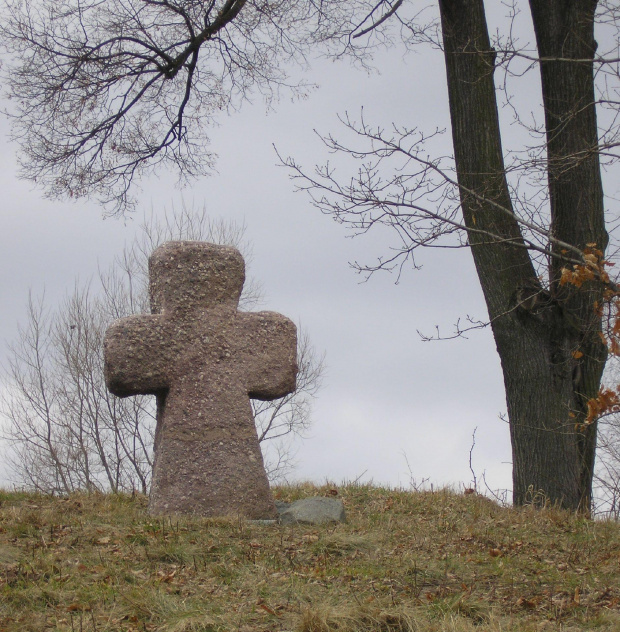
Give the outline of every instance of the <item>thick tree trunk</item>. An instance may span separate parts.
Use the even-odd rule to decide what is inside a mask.
[[[582,249],[593,243],[604,253],[608,240],[605,226],[603,193],[598,148],[598,134],[595,101],[593,59],[597,45],[594,39],[594,17],[598,0],[530,0],[531,9],[541,63],[541,78],[547,138],[548,174],[552,232],[559,239]],[[558,286],[562,266],[556,258],[550,272],[550,285],[563,303],[564,310],[578,326],[578,350],[584,354],[575,370],[577,377],[575,388],[575,405],[585,414],[587,400],[597,395],[606,357],[606,349],[600,338],[601,322],[595,303],[600,301],[600,289],[596,284],[577,289],[569,286],[563,290]],[[597,426],[593,423],[577,439],[581,464],[580,479],[584,503],[589,504],[595,455]],[[571,59],[582,60],[578,62],[566,61]]]
[[[513,455],[513,499],[515,504],[548,501],[573,509],[588,510],[590,499],[593,452],[584,448],[596,430],[579,431],[585,412],[585,401],[597,392],[602,367],[600,342],[593,353],[594,340],[589,334],[587,359],[584,344],[584,331],[597,331],[595,311],[580,302],[578,310],[563,304],[570,298],[556,296],[557,283],[551,284],[549,293],[542,287],[523,242],[518,222],[514,215],[505,174],[493,73],[495,56],[489,42],[483,0],[439,0],[441,15],[454,147],[463,214],[475,263],[485,298],[504,375]],[[601,240],[582,235],[580,220],[566,221],[576,234],[565,231],[563,239],[578,246]],[[573,355],[578,349],[584,353],[579,366]]]

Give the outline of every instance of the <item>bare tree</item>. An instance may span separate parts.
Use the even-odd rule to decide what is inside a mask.
[[[253,412],[262,449],[268,476],[271,481],[285,480],[287,476],[294,469],[295,461],[290,441],[295,436],[304,437],[312,422],[311,415],[312,400],[321,387],[325,370],[324,356],[318,356],[306,332],[298,326],[298,350],[297,354],[298,370],[296,390],[282,398],[274,401],[251,400]]]
[[[348,176],[330,164],[310,173],[290,158],[283,161],[319,209],[359,234],[388,225],[399,239],[393,251],[373,265],[360,264],[359,269],[370,273],[414,262],[418,249],[430,246],[471,248],[504,374],[513,457],[513,499],[516,505],[526,503],[534,491],[543,501],[586,512],[590,509],[597,433],[596,406],[609,343],[618,330],[604,330],[605,302],[611,300],[610,325],[616,322],[618,288],[605,269],[609,259],[600,161],[610,168],[618,161],[620,71],[618,53],[620,15],[616,3],[591,0],[521,0],[507,4],[513,21],[522,9],[529,9],[535,42],[519,42],[511,28],[490,40],[483,0],[439,0],[429,14],[421,14],[414,2],[403,2],[380,28],[391,22],[409,46],[433,45],[444,53],[454,157],[434,157],[430,149],[436,133],[404,126],[376,127],[361,118],[342,117],[349,136],[344,142],[331,135],[322,138],[330,151],[354,159],[355,171]],[[539,68],[542,91],[540,101],[525,105],[535,124],[527,125],[508,89],[513,79]],[[527,135],[525,151],[507,153],[503,149],[497,95],[501,92]],[[594,26],[608,28],[604,43],[608,50],[597,51]]]
[[[66,493],[80,489],[90,491],[106,489],[116,491],[136,489],[146,493],[152,463],[151,452],[154,424],[153,408],[146,397],[123,401],[109,394],[103,380],[103,361],[101,351],[105,329],[111,319],[89,287],[77,287],[54,313],[45,309],[43,300],[29,299],[26,325],[20,328],[17,340],[11,347],[1,400],[4,433],[11,446],[10,459],[17,481],[37,490],[50,493]]]
[[[620,519],[620,411],[616,405],[612,410],[605,412],[599,419],[599,433],[597,443],[597,457],[594,478],[594,508],[597,515],[606,516],[616,519]],[[607,365],[605,370],[604,383],[612,385],[620,385],[620,367],[617,356],[613,355]]]
[[[605,515],[620,521],[620,422],[617,415],[610,419],[606,418],[601,420],[601,425],[597,450],[597,465],[594,478],[594,498],[595,514],[600,515]]]
[[[283,89],[302,97],[310,86],[289,80],[287,71],[292,64],[305,65],[307,53],[319,42],[339,42],[359,25],[352,22],[360,9],[370,10],[374,3],[368,0],[275,0],[106,0],[7,0],[0,25],[0,39],[8,53],[4,72],[15,136],[22,149],[20,161],[23,176],[45,187],[49,195],[75,197],[95,195],[113,211],[124,210],[131,201],[128,190],[135,178],[160,166],[174,167],[183,181],[211,172],[215,156],[209,149],[209,130],[220,114],[237,108],[259,94],[269,106]]]
[[[163,222],[151,218],[144,223],[138,237],[122,254],[108,271],[99,273],[96,286],[79,284],[55,311],[46,310],[43,299],[29,299],[26,325],[20,328],[17,340],[11,347],[0,411],[4,418],[5,434],[12,447],[11,459],[16,477],[22,483],[44,492],[65,493],[76,490],[138,490],[146,494],[150,481],[155,420],[154,398],[147,396],[120,399],[110,394],[105,385],[103,374],[103,340],[106,329],[114,319],[148,310],[148,280],[147,261],[151,251],[166,240],[183,238],[215,241],[242,248],[247,259],[252,256],[243,240],[244,228],[229,223],[211,221],[206,214],[185,210],[167,215]],[[323,359],[317,356],[306,335],[301,334],[298,349],[300,370],[297,390],[284,398],[270,402],[251,401],[269,475],[273,479],[284,477],[293,467],[293,455],[289,440],[292,435],[303,436],[310,424],[311,401],[320,386],[323,370]],[[260,288],[250,279],[239,302],[245,310],[254,307],[261,299]]]

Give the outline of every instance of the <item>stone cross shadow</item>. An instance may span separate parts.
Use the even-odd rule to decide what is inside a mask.
[[[284,396],[296,388],[296,327],[288,318],[273,312],[244,313],[236,310],[245,278],[243,257],[234,248],[193,241],[177,241],[164,244],[155,250],[149,260],[151,315],[134,315],[115,321],[108,329],[104,343],[106,384],[112,393],[122,397],[139,394],[157,395],[157,425],[155,437],[155,455],[149,505],[151,514],[190,513],[208,516],[240,515],[254,519],[276,518],[277,514],[263,463],[249,398],[269,400]]]

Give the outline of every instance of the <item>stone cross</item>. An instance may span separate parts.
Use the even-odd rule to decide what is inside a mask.
[[[167,242],[155,250],[149,260],[151,315],[134,315],[115,321],[108,329],[104,342],[106,383],[112,393],[122,397],[139,394],[157,395],[157,425],[155,437],[155,455],[149,505],[151,514],[192,513],[208,516],[240,515],[254,519],[275,518],[277,514],[265,471],[249,399],[271,400],[293,392],[296,381],[296,327],[290,320],[274,312],[239,312],[237,308],[245,277],[243,257],[236,249],[197,241]]]

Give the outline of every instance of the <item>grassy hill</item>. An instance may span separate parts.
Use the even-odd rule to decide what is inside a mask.
[[[461,495],[446,490],[420,493],[381,489],[370,486],[305,486],[275,488],[276,497],[289,501],[309,495],[339,495],[346,505],[349,523],[326,527],[287,527],[255,525],[240,519],[153,518],[146,515],[144,497],[76,495],[62,499],[19,493],[0,493],[0,631],[249,632],[464,632],[620,630],[620,523],[588,521],[559,510],[505,509],[477,495]]]

